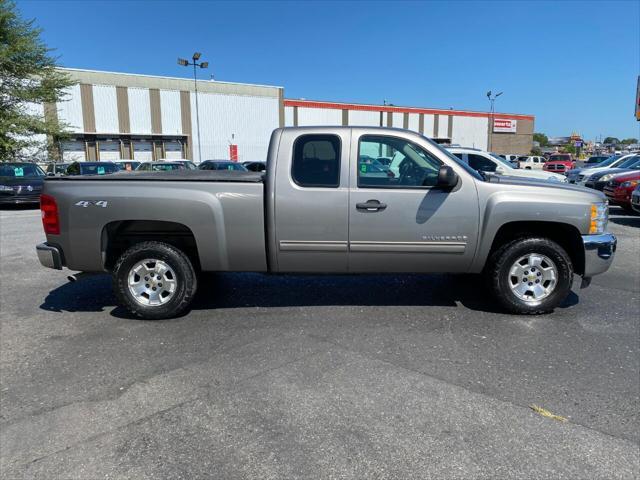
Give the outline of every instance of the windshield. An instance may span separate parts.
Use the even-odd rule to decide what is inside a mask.
[[[607,159],[602,162],[601,161],[598,165],[598,167],[605,167],[610,165],[620,158],[620,155],[614,155],[607,158]]]
[[[635,164],[640,158],[640,156],[632,156],[623,161],[618,165],[617,164],[617,168],[628,168]]]
[[[81,164],[80,168],[83,175],[93,175],[95,174],[102,175],[118,171],[118,167],[114,164],[105,162],[106,163],[98,165],[96,164]]]
[[[150,168],[154,171],[169,171],[176,170],[185,169],[185,166],[181,164],[152,164]]]
[[[32,178],[37,177],[41,177],[45,176],[44,171],[38,166],[34,164],[16,163],[4,163],[0,165],[0,176],[5,177],[11,177],[18,178],[27,177]]]
[[[219,170],[233,170],[244,171],[248,170],[242,165],[234,162],[231,162],[227,163],[220,163],[216,165],[216,169]]]
[[[513,170],[515,169],[512,164],[505,159],[500,156],[496,155],[492,153],[489,153],[490,156],[497,161],[502,165],[509,169]]]

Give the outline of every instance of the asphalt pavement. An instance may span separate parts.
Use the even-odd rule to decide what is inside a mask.
[[[206,275],[193,309],[182,318],[165,321],[132,320],[115,302],[108,275],[97,275],[71,284],[65,279],[69,272],[43,269],[37,261],[34,245],[44,240],[38,210],[14,209],[0,211],[0,478],[241,478],[272,479],[293,478],[638,478],[640,474],[640,219],[613,208],[610,230],[618,236],[619,247],[613,267],[583,291],[576,280],[572,294],[554,314],[532,317],[501,314],[487,297],[480,277],[443,275],[280,276],[253,274]],[[547,418],[533,411],[533,404],[567,420]]]

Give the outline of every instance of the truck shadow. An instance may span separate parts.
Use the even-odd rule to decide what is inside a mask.
[[[486,291],[482,277],[475,275],[354,275],[350,276],[323,275],[270,275],[251,273],[219,273],[203,275],[200,281],[199,290],[190,310],[226,309],[260,307],[264,308],[318,306],[393,306],[456,307],[460,305],[471,310],[492,313],[503,313]],[[108,275],[97,275],[77,282],[65,284],[51,291],[39,307],[44,310],[58,312],[100,312],[116,306],[116,300],[111,290],[111,281]],[[116,307],[109,313],[120,318],[132,318],[124,308]],[[561,307],[566,308],[578,303],[578,295],[572,292]]]
[[[627,211],[620,207],[610,207],[609,215],[610,213],[609,222],[619,225],[640,228],[640,215],[634,212]]]

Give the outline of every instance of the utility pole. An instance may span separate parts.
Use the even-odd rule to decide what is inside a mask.
[[[201,139],[200,135],[199,114],[198,93],[197,82],[197,72],[196,68],[201,68],[203,69],[208,68],[208,62],[203,62],[197,63],[201,56],[201,52],[195,52],[192,57],[192,63],[185,59],[178,58],[178,64],[184,66],[193,66],[195,95],[196,113],[197,132],[198,144],[198,163],[202,162],[201,147]]]
[[[504,93],[500,92],[496,94],[492,95],[491,89],[486,95],[490,103],[489,127],[488,150],[492,152],[492,141],[494,125],[495,107],[495,99]]]

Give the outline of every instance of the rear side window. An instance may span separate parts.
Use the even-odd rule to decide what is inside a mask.
[[[294,143],[292,169],[292,180],[301,187],[319,187],[338,188],[340,179],[340,164],[341,144],[339,136],[322,134],[301,135]]]
[[[496,164],[490,160],[480,155],[472,154],[468,154],[468,162],[470,167],[478,171],[492,172],[496,172]]]

